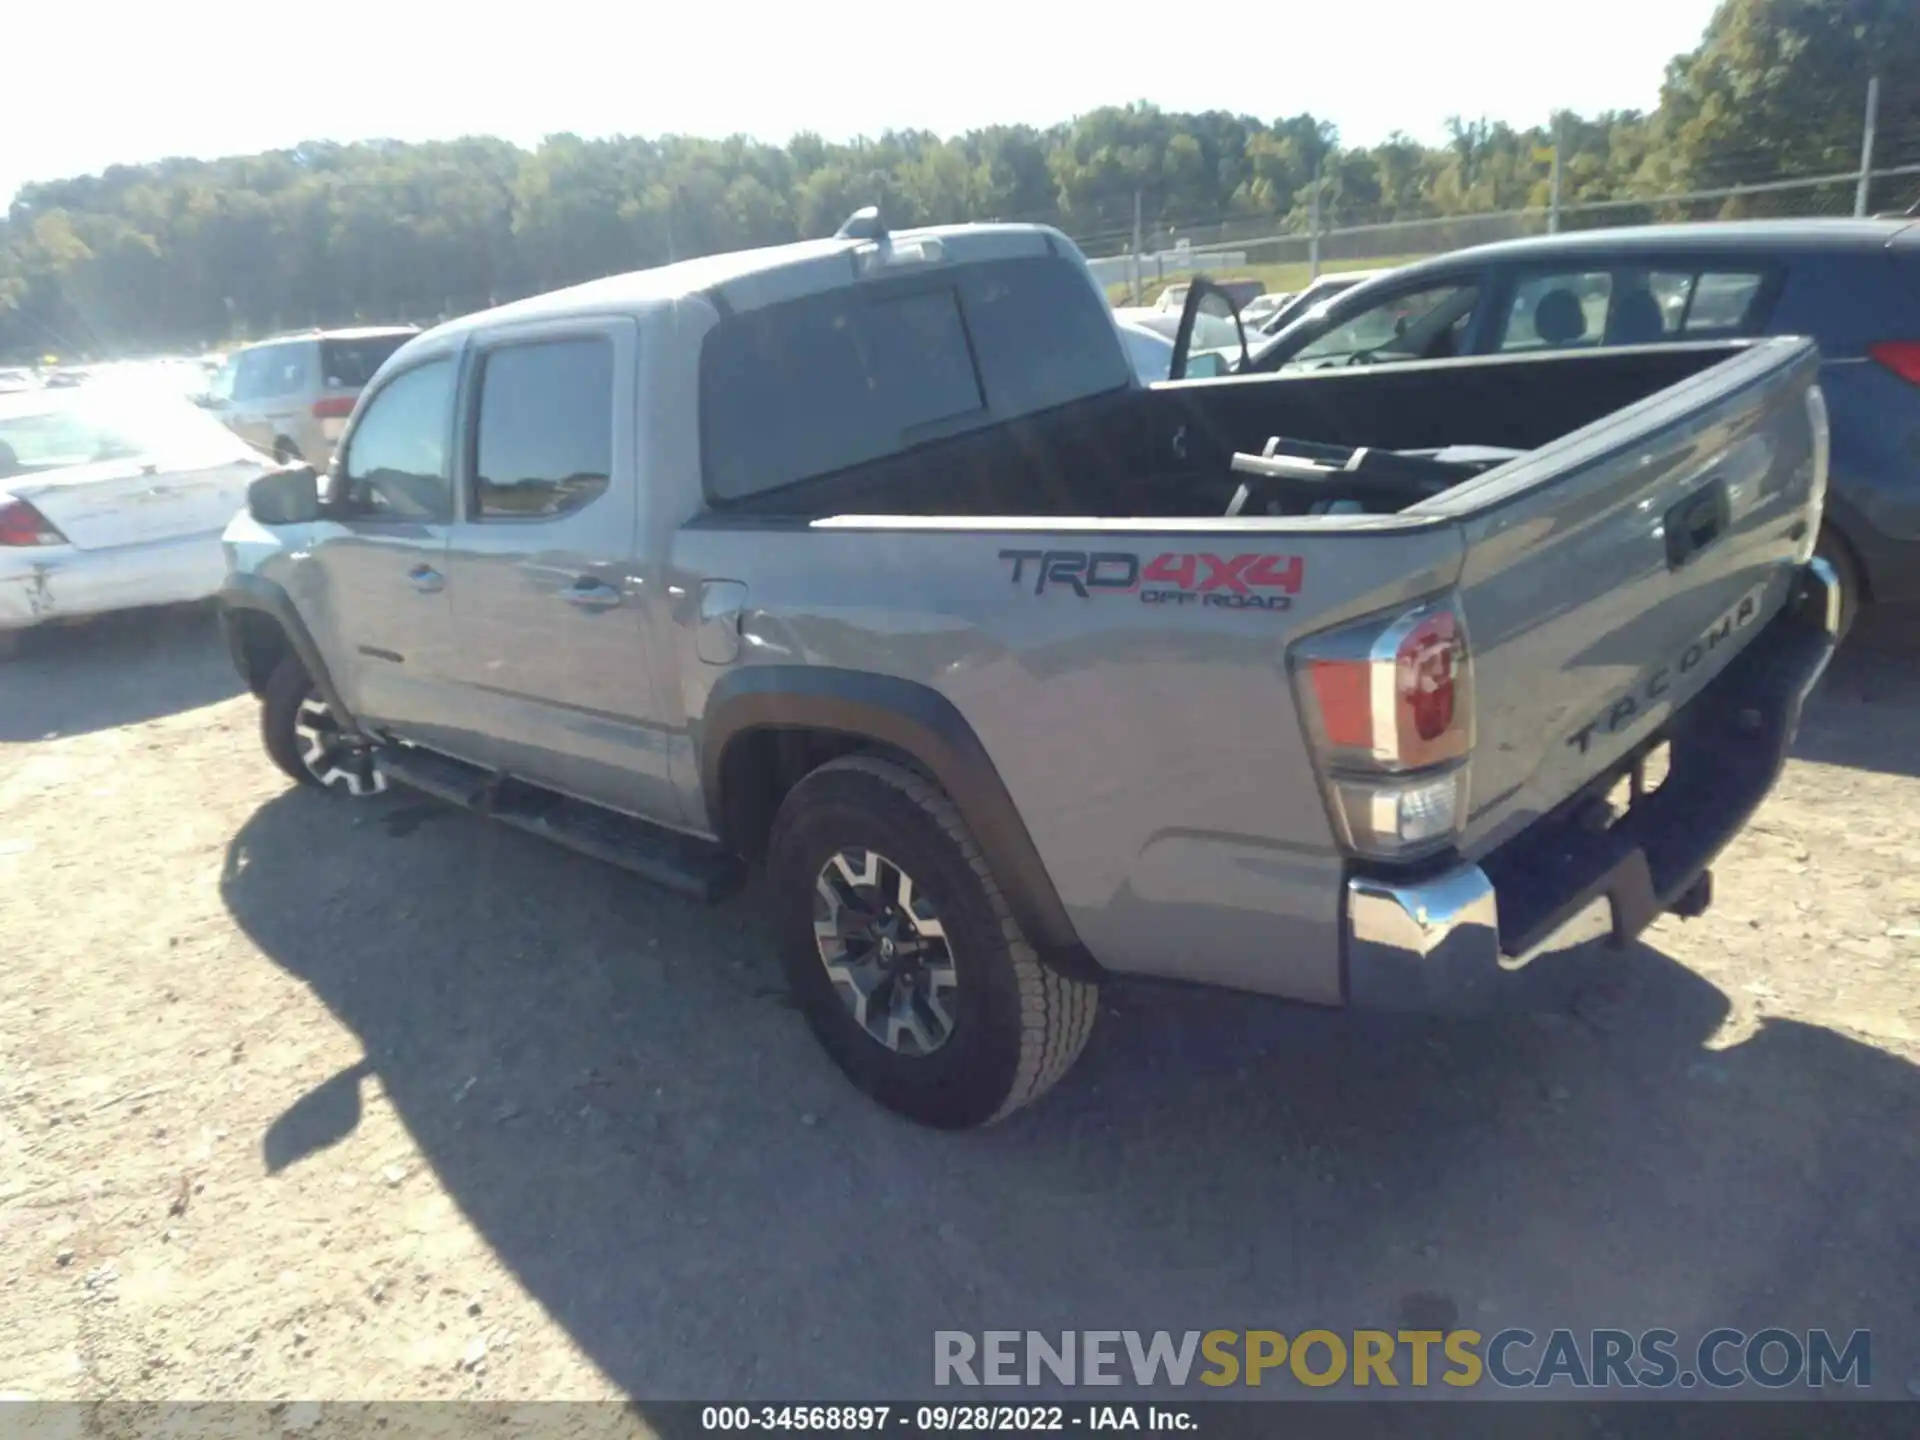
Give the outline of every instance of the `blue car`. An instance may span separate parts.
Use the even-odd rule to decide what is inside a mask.
[[[1564,233],[1465,249],[1394,270],[1361,285],[1250,349],[1242,370],[1285,372],[1348,365],[1580,347],[1651,345],[1769,334],[1802,334],[1818,341],[1832,437],[1830,490],[1820,549],[1842,577],[1848,622],[1862,602],[1920,602],[1920,220],[1890,219],[1725,222]]]

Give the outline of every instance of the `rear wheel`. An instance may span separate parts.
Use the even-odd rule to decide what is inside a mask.
[[[1844,639],[1850,630],[1858,613],[1861,597],[1861,587],[1859,566],[1847,541],[1829,526],[1822,525],[1816,550],[1816,557],[1825,560],[1833,569],[1838,578],[1841,600],[1841,609],[1837,639]]]
[[[795,996],[821,1044],[854,1083],[885,1106],[924,1124],[963,1129],[994,1121],[1040,1096],[1066,1072],[1084,1047],[1096,1016],[1097,988],[1046,969],[1022,933],[955,806],[935,785],[906,767],[873,757],[851,756],[826,764],[793,787],[775,820],[767,857],[779,946]]]
[[[386,777],[375,765],[371,749],[345,726],[324,699],[296,657],[284,658],[267,681],[262,698],[262,737],[268,754],[282,771],[300,783],[354,798],[374,796],[386,790]]]

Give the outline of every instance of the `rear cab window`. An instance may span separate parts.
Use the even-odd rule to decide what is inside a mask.
[[[981,262],[940,272],[858,284],[728,317],[708,335],[701,358],[700,415],[705,486],[714,502],[743,499],[875,460],[937,439],[1028,415],[1132,384],[1131,368],[1101,298],[1076,266],[1052,256]]]

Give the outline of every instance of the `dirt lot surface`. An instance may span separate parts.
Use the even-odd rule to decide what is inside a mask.
[[[1450,1021],[1353,1016],[1210,992],[1114,986],[1087,1057],[1047,1102],[994,1130],[960,1137],[919,1131],[877,1110],[837,1077],[786,1003],[749,895],[717,910],[666,897],[604,866],[403,794],[360,807],[292,789],[269,765],[206,616],[137,617],[62,634],[0,672],[0,1391],[43,1397],[896,1397],[930,1391],[934,1330],[1382,1325],[1873,1328],[1875,1391],[1902,1393],[1920,1370],[1920,625],[1876,616],[1836,662],[1777,794],[1720,866],[1717,907],[1701,922],[1665,921],[1627,958],[1580,949],[1540,961],[1527,983],[1543,1011]]]

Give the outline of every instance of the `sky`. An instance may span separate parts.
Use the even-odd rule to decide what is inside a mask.
[[[208,157],[288,147],[307,139],[445,139],[478,132],[532,146],[546,133],[746,135],[778,142],[807,129],[837,140],[909,127],[950,134],[990,123],[1050,124],[1102,105],[1145,99],[1170,110],[1224,109],[1270,119],[1307,110],[1338,125],[1343,143],[1368,145],[1399,129],[1431,143],[1453,113],[1535,125],[1555,109],[1653,108],[1667,59],[1698,44],[1715,0],[1613,0],[1580,8],[1529,0],[1260,0],[1233,6],[1120,0],[1100,6],[1037,0],[847,0],[824,4],[591,0],[435,0],[227,6],[123,0],[87,5],[11,0],[6,18],[5,110],[0,116],[0,201],[25,184],[177,155]]]

